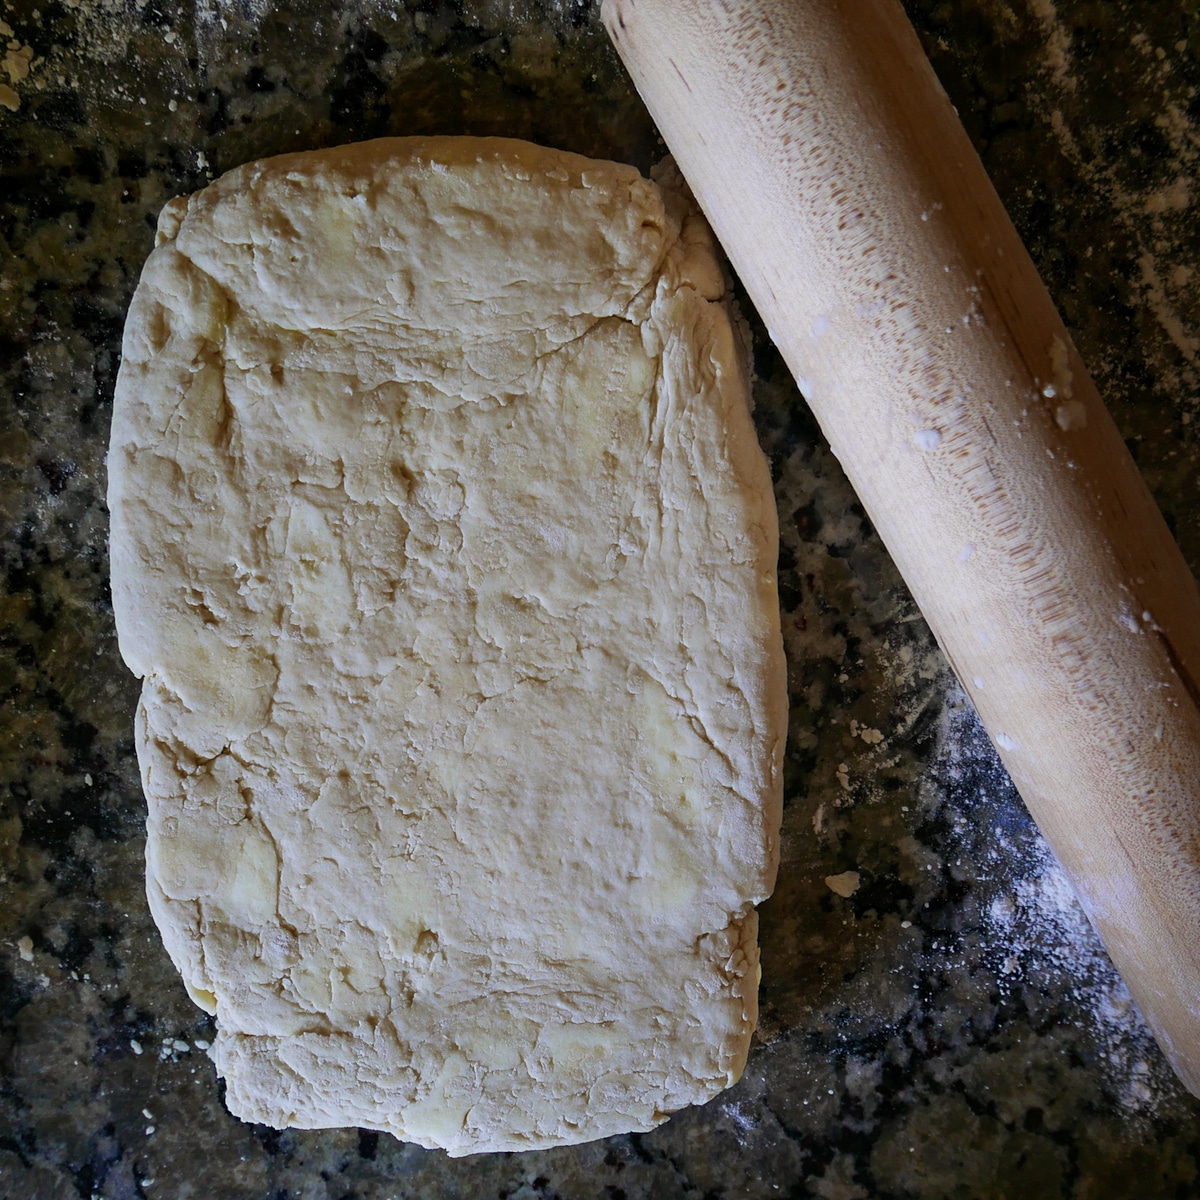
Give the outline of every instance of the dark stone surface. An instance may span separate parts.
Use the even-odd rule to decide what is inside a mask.
[[[793,699],[783,863],[777,895],[763,907],[763,1025],[744,1080],[712,1105],[679,1114],[657,1132],[554,1152],[453,1160],[362,1131],[278,1132],[231,1119],[204,1047],[213,1029],[185,997],[150,920],[141,888],[144,809],[130,737],[137,685],[117,657],[107,585],[104,455],[122,323],[162,202],[249,158],[387,133],[498,132],[650,166],[662,147],[601,32],[592,0],[333,1],[19,0],[9,9],[0,119],[0,505],[0,1197],[381,1200],[392,1197],[641,1198],[1179,1198],[1199,1195],[1200,1109],[1168,1072],[946,669],[912,603],[760,328],[757,332],[757,420],[775,471],[784,537],[780,572]],[[1200,338],[1195,181],[1200,150],[1200,10],[1194,0],[1155,5],[1083,0],[908,0],[921,36],[1193,567],[1200,565],[1196,438]],[[860,889],[843,900],[823,880],[855,869]]]

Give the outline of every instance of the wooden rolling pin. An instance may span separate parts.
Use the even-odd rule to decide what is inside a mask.
[[[1170,1061],[1190,1091],[1200,1096],[1200,613],[1198,589],[897,0],[603,0],[603,20],[647,106],[1047,839],[1072,877],[1083,904]]]

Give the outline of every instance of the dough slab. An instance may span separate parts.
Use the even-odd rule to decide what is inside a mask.
[[[253,163],[166,207],[127,322],[109,458],[114,603],[123,658],[144,681],[136,738],[148,803],[147,892],[165,943],[194,1000],[218,1019],[214,1056],[233,1114],[279,1127],[372,1127],[454,1154],[545,1147],[653,1127],[682,1106],[707,1100],[741,1074],[757,1010],[756,904],[770,893],[776,866],[786,700],[774,576],[778,535],[769,474],[749,417],[747,372],[707,228],[678,191],[645,180],[632,168],[498,139],[391,139]]]

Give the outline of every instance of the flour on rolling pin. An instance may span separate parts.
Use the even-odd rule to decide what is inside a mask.
[[[368,1126],[456,1154],[556,1145],[649,1128],[734,1082],[744,1065],[757,1008],[756,904],[771,891],[776,864],[786,699],[775,584],[777,528],[769,474],[749,417],[748,380],[709,233],[685,200],[626,167],[497,139],[394,139],[250,164],[166,208],[127,323],[110,452],[113,591],[122,655],[144,681],[136,738],[149,806],[147,859],[150,906],[193,999],[218,1018],[213,1054],[234,1114],[282,1127]]]

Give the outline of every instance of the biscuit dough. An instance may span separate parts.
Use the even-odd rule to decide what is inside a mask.
[[[147,870],[151,910],[192,998],[219,1022],[213,1053],[233,1114],[279,1127],[367,1126],[453,1153],[537,1148],[648,1128],[731,1084],[743,1069],[757,1008],[756,904],[770,893],[776,866],[786,702],[774,575],[778,538],[769,474],[749,417],[747,372],[707,227],[680,193],[631,169],[505,139],[388,139],[250,164],[166,208],[127,321],[109,459],[113,597],[123,658],[144,681],[135,734],[149,808]]]

